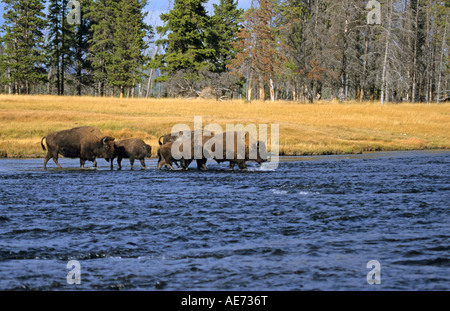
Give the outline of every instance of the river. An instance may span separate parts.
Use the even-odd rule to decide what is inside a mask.
[[[228,171],[228,165],[207,162],[208,171],[197,171],[194,163],[189,171],[157,170],[155,159],[146,159],[147,169],[141,169],[138,162],[132,171],[126,159],[122,162],[123,169],[111,171],[107,162],[100,158],[98,168],[79,169],[79,160],[59,159],[63,169],[57,169],[51,160],[46,171],[42,169],[43,159],[0,159],[0,290],[273,290],[280,291],[315,290],[450,290],[450,216],[450,151],[377,152],[359,155],[282,157],[275,172],[251,163],[247,172]],[[66,266],[73,259],[77,265]]]

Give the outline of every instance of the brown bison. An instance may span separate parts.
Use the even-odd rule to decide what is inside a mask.
[[[51,157],[59,169],[61,167],[58,161],[58,154],[70,158],[80,158],[80,164],[81,168],[84,168],[85,161],[93,161],[93,167],[97,166],[96,157],[103,157],[108,161],[113,160],[115,147],[114,142],[114,138],[103,135],[99,128],[84,126],[50,133],[41,139],[41,145],[44,152],[46,149],[43,143],[44,138],[46,140],[47,150],[47,154],[44,161],[44,170],[46,168],[47,163]]]
[[[191,150],[190,157],[179,158],[175,159],[172,155],[172,147],[174,141],[178,140],[183,146],[189,142],[181,143],[187,139],[182,136],[183,132],[167,134],[160,137],[158,141],[160,148],[161,152],[158,151],[158,170],[164,165],[172,169],[173,169],[172,164],[178,165],[177,161],[181,161],[180,165],[182,169],[187,170],[189,165],[194,159],[195,144],[196,134],[200,135],[198,131],[201,131],[202,137],[202,145],[214,134],[207,130],[194,130],[190,132],[191,137],[190,148]],[[203,156],[201,159],[196,159],[198,169],[207,170],[206,165],[207,158]],[[180,146],[180,152],[183,152],[183,148],[184,147]],[[163,148],[166,144],[167,146]]]
[[[170,141],[160,146],[157,153],[158,157],[158,169],[161,169],[164,165],[173,170],[172,164],[180,160],[180,165],[182,169],[187,170],[190,163],[195,159],[197,163],[197,168],[200,169],[207,170],[206,165],[205,166],[207,160],[206,156],[202,154],[202,157],[198,159],[195,158],[195,146],[194,139],[186,139],[180,138],[175,141]],[[183,155],[184,148],[186,145],[190,147],[190,152],[188,156]],[[173,144],[178,144],[179,156],[175,156],[173,148],[177,147]],[[204,144],[210,138],[203,136],[202,139],[202,143],[201,148]]]
[[[212,157],[219,163],[229,161],[230,163],[230,170],[234,170],[234,166],[238,165],[239,169],[243,170],[247,169],[246,161],[256,161],[260,166],[262,162],[267,162],[267,150],[264,142],[252,139],[248,132],[243,133],[237,132],[225,132],[225,133],[214,135],[214,143],[211,147]],[[231,141],[234,143],[227,144],[227,136],[235,138]],[[223,153],[219,152],[216,152],[218,146],[222,146]]]
[[[137,138],[132,138],[130,139],[126,139],[115,142],[115,157],[117,157],[117,162],[120,170],[122,168],[121,163],[122,159],[126,158],[130,160],[131,167],[133,167],[134,161],[136,159],[140,160],[140,162],[143,168],[146,167],[144,158],[151,157],[151,146],[147,144],[142,140]],[[111,160],[111,168],[114,166]]]
[[[174,169],[172,165],[176,160],[173,158],[172,154],[172,150],[173,141],[170,141],[160,146],[157,151],[158,161],[158,170],[160,170],[164,165],[172,170]]]

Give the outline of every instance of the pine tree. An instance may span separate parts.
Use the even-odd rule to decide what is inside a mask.
[[[173,9],[167,14],[161,14],[162,21],[166,22],[165,26],[161,26],[157,27],[157,32],[164,35],[168,35],[166,39],[161,39],[156,42],[157,45],[161,44],[165,46],[165,54],[157,57],[163,76],[158,79],[164,81],[177,72],[182,71],[186,73],[185,78],[193,80],[198,79],[198,74],[201,68],[205,67],[213,55],[214,51],[212,48],[208,48],[205,43],[208,30],[210,26],[210,19],[207,15],[204,6],[205,0],[175,0]]]
[[[1,29],[5,33],[1,39],[4,45],[4,49],[3,54],[0,59],[0,70],[8,73],[6,78],[3,82],[8,84],[10,91],[17,94],[24,93],[30,94],[31,89],[31,85],[45,80],[44,58],[43,49],[44,42],[43,37],[43,31],[45,26],[44,1],[38,0],[2,0],[6,5],[5,21]]]
[[[58,95],[64,95],[65,77],[68,65],[73,64],[73,52],[72,48],[75,44],[74,31],[74,26],[67,22],[67,15],[68,11],[67,6],[68,0],[50,0],[47,18],[49,32],[48,35],[48,42],[46,48],[49,61],[49,67],[56,70],[54,77]]]
[[[111,64],[114,53],[114,35],[116,31],[116,7],[118,6],[118,2],[113,0],[95,0],[90,7],[85,17],[89,19],[91,23],[90,28],[91,36],[88,42],[89,46],[88,59],[91,63],[94,81],[97,83],[98,93],[102,97],[105,93],[105,88],[108,78],[107,67]]]
[[[120,87],[120,96],[123,97],[125,87],[131,88],[135,86],[142,78],[144,74],[142,68],[146,60],[143,53],[147,47],[144,39],[147,35],[147,31],[151,32],[151,27],[145,24],[143,20],[146,14],[142,13],[147,1],[145,0],[125,0],[120,2],[116,9],[116,30],[114,34],[114,54],[110,63],[106,67],[108,74],[108,80],[111,85]]]
[[[83,86],[88,86],[92,83],[91,72],[92,70],[91,63],[88,58],[88,52],[89,46],[88,42],[92,36],[91,32],[89,31],[91,22],[87,17],[87,13],[92,5],[93,0],[77,0],[80,2],[81,14],[81,24],[74,24],[74,36],[73,59],[73,65],[75,72],[75,79],[76,95],[81,96]]]
[[[244,10],[237,8],[238,0],[220,0],[219,4],[213,4],[214,8],[214,14],[211,19],[211,28],[209,36],[209,44],[215,50],[213,61],[215,67],[213,71],[220,72],[225,72],[228,66],[236,56],[237,52],[233,46],[237,39],[237,34],[242,27],[240,23]]]

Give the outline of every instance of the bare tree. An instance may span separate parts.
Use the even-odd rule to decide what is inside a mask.
[[[445,20],[444,33],[442,38],[442,42],[439,68],[438,91],[437,89],[437,99],[436,97],[437,104],[439,104],[441,93],[441,77],[442,69],[443,57],[446,39],[447,27],[448,14],[447,13]]]

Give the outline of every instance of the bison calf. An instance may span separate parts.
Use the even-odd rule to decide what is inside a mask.
[[[143,168],[146,168],[145,161],[145,157],[151,157],[151,146],[145,143],[142,139],[132,138],[130,139],[120,140],[115,143],[115,152],[114,156],[117,157],[117,162],[120,170],[122,168],[121,163],[122,159],[126,158],[130,160],[131,167],[133,167],[134,161],[135,159],[139,160]],[[113,168],[113,164],[111,160],[111,169]]]
[[[158,160],[158,170],[160,170],[164,165],[172,170],[174,169],[172,165],[175,161],[174,157],[173,159],[171,148],[172,150],[173,141],[171,141],[164,144],[159,147],[157,152]]]

